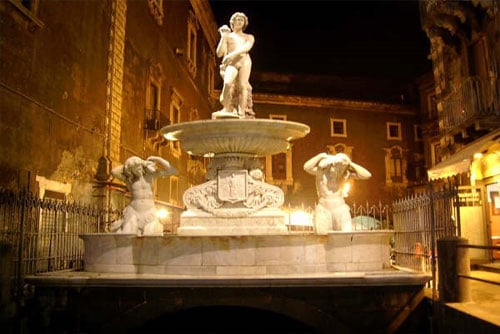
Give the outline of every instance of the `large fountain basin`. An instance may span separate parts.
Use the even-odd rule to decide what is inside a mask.
[[[175,124],[163,127],[160,131],[167,140],[177,141],[181,141],[182,149],[192,155],[221,154],[247,154],[255,156],[262,156],[271,155],[286,151],[290,141],[304,137],[309,133],[310,129],[307,125],[300,123],[287,121],[263,119],[217,119],[213,120],[204,120]]]
[[[152,236],[140,237],[133,235],[103,233],[81,235],[85,245],[84,260],[85,271],[107,273],[138,273],[199,276],[208,275],[235,275],[246,276],[284,274],[319,274],[324,273],[382,271],[390,268],[390,239],[393,234],[392,230],[374,231],[332,232],[327,235],[306,234],[302,235],[264,235],[242,236],[173,236],[156,237]]]

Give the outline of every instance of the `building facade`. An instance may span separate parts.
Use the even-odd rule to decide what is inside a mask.
[[[118,0],[96,1],[12,1],[0,2],[2,36],[0,47],[1,78],[0,85],[1,124],[0,185],[7,188],[32,190],[44,196],[114,207],[123,206],[125,187],[110,176],[110,170],[132,155],[146,158],[151,155],[162,156],[179,170],[178,175],[156,181],[155,197],[159,202],[168,204],[172,209],[181,208],[183,190],[203,179],[205,164],[204,160],[192,158],[181,152],[178,143],[167,143],[159,134],[158,129],[168,124],[209,118],[217,100],[212,98],[216,69],[214,53],[217,29],[208,1],[134,1]]]
[[[380,79],[354,78],[341,78],[332,76],[280,74],[272,73],[255,73],[254,78],[254,109],[258,118],[268,118],[299,122],[309,125],[312,130],[306,137],[293,143],[288,151],[272,157],[266,157],[266,181],[282,187],[286,195],[286,204],[295,207],[314,207],[317,200],[314,178],[304,171],[303,165],[306,161],[320,152],[335,153],[342,152],[346,154],[356,163],[368,169],[373,174],[369,180],[357,181],[352,182],[346,201],[351,204],[391,204],[393,200],[419,189],[425,182],[423,143],[421,135],[419,110],[416,106],[412,89],[393,81]]]
[[[473,244],[500,244],[500,202],[498,196],[500,189],[500,84],[499,76],[500,62],[500,3],[496,0],[489,1],[425,1],[421,3],[421,18],[422,26],[430,41],[430,58],[433,64],[433,75],[420,83],[424,118],[423,130],[426,140],[426,157],[429,179],[436,183],[449,182],[459,185],[460,217],[457,227],[460,233]],[[500,253],[476,250],[473,257],[481,261],[491,257],[500,258]]]
[[[188,187],[203,182],[208,160],[200,157],[192,157],[181,151],[179,143],[167,142],[159,133],[160,128],[169,124],[211,118],[211,113],[220,108],[217,91],[220,81],[214,49],[218,39],[217,26],[208,1],[129,1],[123,0],[56,2],[55,1],[1,1],[2,22],[0,104],[3,110],[1,122],[0,186],[17,189],[29,189],[47,197],[96,204],[105,208],[123,208],[127,199],[125,186],[110,175],[110,170],[132,156],[144,158],[155,155],[165,158],[180,171],[178,175],[156,180],[155,197],[159,205],[179,214],[183,210],[182,195]],[[423,148],[418,110],[414,105],[414,95],[407,87],[384,80],[261,73],[252,73],[254,108],[258,118],[272,118],[305,123],[311,127],[310,135],[292,144],[290,151],[262,159],[267,181],[285,190],[285,204],[294,207],[314,207],[317,198],[314,179],[303,171],[303,163],[319,152],[345,152],[355,162],[367,168],[374,175],[370,180],[353,183],[347,201],[351,204],[377,203],[389,204],[396,198],[418,189],[425,178]]]

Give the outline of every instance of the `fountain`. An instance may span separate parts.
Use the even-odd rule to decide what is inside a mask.
[[[249,53],[254,41],[253,36],[243,33],[247,23],[246,16],[236,12],[231,19],[231,30],[226,25],[220,28],[221,39],[217,48],[217,55],[223,58],[221,69],[224,85],[221,95],[222,110],[212,113],[212,119],[186,122],[167,126],[159,130],[167,140],[179,141],[182,149],[190,155],[211,157],[205,183],[191,187],[182,195],[186,210],[181,216],[177,235],[132,234],[106,233],[81,235],[85,245],[84,271],[106,273],[139,273],[171,275],[188,275],[192,277],[221,277],[229,275],[248,276],[306,274],[325,275],[335,273],[357,272],[356,277],[364,277],[364,271],[376,272],[390,267],[390,239],[392,231],[352,231],[348,227],[334,231],[330,219],[337,214],[330,213],[318,215],[329,221],[315,232],[289,233],[286,224],[286,213],[280,208],[284,201],[284,195],[281,189],[265,182],[260,158],[286,151],[291,141],[301,139],[309,133],[309,126],[296,122],[255,118],[252,108],[251,87],[248,81],[251,63]],[[342,177],[355,171],[361,179],[369,177],[369,172],[340,156],[330,156],[322,163],[326,166],[342,164]],[[316,175],[316,161],[304,165],[309,173]],[[322,183],[321,176],[329,177],[324,170],[316,180],[317,185]],[[331,207],[331,201],[319,198],[327,206]],[[331,189],[326,189],[325,195],[330,197]],[[345,204],[342,199],[341,203],[345,214]]]
[[[280,208],[284,200],[284,194],[280,188],[264,182],[262,167],[258,157],[279,153],[286,150],[291,140],[301,138],[309,132],[309,126],[300,123],[261,119],[217,119],[176,124],[165,127],[160,130],[168,140],[180,140],[182,148],[192,155],[213,156],[207,172],[207,182],[190,188],[184,193],[183,200],[188,210],[182,214],[178,235],[241,235],[286,234],[285,214]]]

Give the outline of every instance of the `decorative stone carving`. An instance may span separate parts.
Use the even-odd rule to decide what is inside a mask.
[[[248,24],[248,18],[244,13],[236,12],[230,18],[230,28],[226,25],[221,26],[218,30],[221,36],[216,51],[217,56],[223,58],[220,67],[220,73],[223,80],[223,86],[220,98],[223,109],[212,114],[212,118],[254,118],[255,114],[252,109],[253,105],[252,100],[252,88],[249,81],[252,63],[249,53],[253,46],[254,42],[254,36],[243,32]]]
[[[149,157],[145,160],[135,156],[127,159],[124,164],[114,168],[111,173],[115,177],[125,182],[127,187],[131,194],[131,200],[129,204],[123,211],[123,218],[112,223],[110,228],[111,232],[128,234],[147,235],[163,235],[163,226],[159,221],[157,217],[155,203],[153,197],[153,182],[155,177],[165,177],[171,175],[176,174],[177,170],[171,166],[169,162],[159,157],[153,156]]]
[[[206,212],[218,217],[244,217],[261,210],[265,208],[278,208],[284,203],[284,195],[282,190],[275,186],[267,184],[259,179],[263,172],[259,170],[253,170],[249,172],[246,170],[223,170],[219,172],[216,180],[211,180],[203,184],[195,186],[189,189],[184,193],[183,200],[188,210]]]
[[[345,203],[343,189],[344,185],[350,178],[361,179],[367,179],[371,177],[371,173],[364,168],[352,162],[346,154],[340,153],[333,155],[325,153],[320,153],[307,161],[304,165],[304,170],[310,174],[316,176],[316,187],[319,199],[314,216],[317,234],[326,234],[330,231],[352,231],[352,221],[349,206]]]

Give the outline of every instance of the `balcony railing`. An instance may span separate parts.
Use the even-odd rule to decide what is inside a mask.
[[[469,126],[473,121],[499,112],[495,107],[486,103],[485,88],[483,83],[478,77],[469,77],[463,81],[461,85],[454,92],[444,97],[440,102],[443,110],[439,113],[439,127],[441,131],[445,133],[449,132],[455,128]]]

